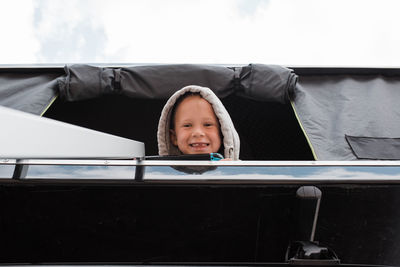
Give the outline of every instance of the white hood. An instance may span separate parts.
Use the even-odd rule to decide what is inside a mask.
[[[218,97],[209,88],[193,85],[189,85],[176,92],[169,98],[162,111],[159,122],[157,135],[159,155],[180,155],[182,154],[177,147],[170,143],[170,128],[171,112],[178,98],[187,92],[198,92],[206,100],[211,104],[218,119],[221,127],[224,149],[224,157],[233,159],[234,160],[239,160],[240,140],[229,114]]]

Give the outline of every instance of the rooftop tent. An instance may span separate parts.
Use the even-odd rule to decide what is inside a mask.
[[[321,69],[296,70],[300,77],[294,92],[294,107],[297,113],[298,117],[313,148],[315,158],[319,160],[348,160],[363,159],[396,160],[400,159],[400,106],[398,102],[400,98],[400,69],[363,69],[337,68]]]
[[[0,105],[11,108],[39,115],[43,115],[46,110],[57,97],[57,78],[64,74],[63,73],[62,69],[54,68],[4,67],[0,68]]]
[[[232,67],[205,65],[157,65],[122,67],[101,67],[85,65],[74,65],[63,68],[4,68],[0,70],[0,104],[36,114],[144,142],[147,156],[157,154],[156,133],[159,116],[167,98],[178,89],[189,84],[196,84],[209,87],[221,98],[231,116],[241,138],[241,160],[307,160],[311,159],[326,160],[381,159],[399,159],[400,108],[395,101],[399,99],[400,71],[396,69],[300,68],[289,69],[278,66],[252,64],[244,67]]]
[[[147,156],[157,154],[156,134],[158,121],[162,108],[169,96],[182,87],[191,84],[195,84],[209,87],[221,98],[231,116],[241,138],[241,159],[288,160],[312,159],[312,155],[290,105],[288,96],[295,86],[297,77],[292,70],[278,66],[254,65],[240,67],[232,67],[201,65],[166,65],[138,66],[122,68],[100,67],[85,65],[73,65],[51,70],[53,74],[43,85],[51,84],[47,89],[48,97],[37,100],[22,96],[6,104],[11,107],[18,102],[40,102],[40,109],[27,111],[37,114],[42,114],[55,95],[60,95],[57,99],[47,110],[44,115],[48,117],[93,129],[144,142]],[[49,73],[48,69],[38,74],[39,69],[35,69],[36,74],[31,74],[27,68],[11,82],[21,85],[25,75],[36,75],[40,77]],[[28,90],[21,86],[17,90]],[[0,86],[8,87],[4,84]]]

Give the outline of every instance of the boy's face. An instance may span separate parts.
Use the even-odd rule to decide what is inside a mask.
[[[221,145],[221,141],[219,125],[217,118],[210,103],[201,97],[196,95],[185,98],[176,109],[175,118],[175,129],[170,131],[171,142],[184,154],[197,154],[217,152]]]

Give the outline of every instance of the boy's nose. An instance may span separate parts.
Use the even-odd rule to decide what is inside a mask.
[[[202,128],[203,127],[195,127],[193,130],[192,135],[196,137],[203,136],[204,136],[204,132]]]

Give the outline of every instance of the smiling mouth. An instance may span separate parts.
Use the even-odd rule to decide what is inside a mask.
[[[207,143],[193,143],[188,145],[194,148],[203,148],[209,146],[209,144]]]

